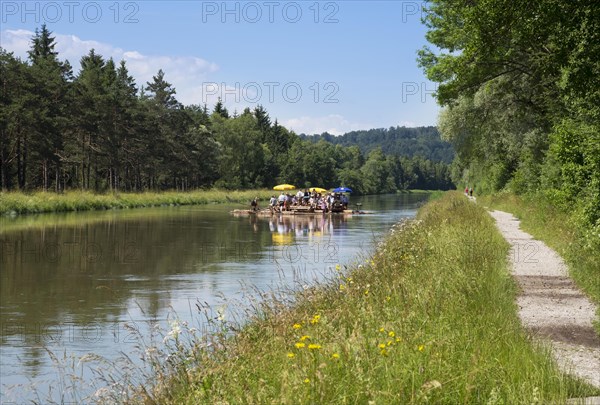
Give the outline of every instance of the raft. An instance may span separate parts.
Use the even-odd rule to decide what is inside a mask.
[[[276,215],[278,213],[272,211],[268,209],[258,210],[257,211],[249,209],[236,209],[230,212],[236,216],[256,216],[267,217]]]
[[[302,209],[293,209],[280,211],[273,211],[266,209],[256,211],[249,209],[237,209],[230,212],[236,216],[255,216],[260,217],[283,216],[307,216],[330,215],[344,215],[344,216],[372,214],[372,212],[357,210],[348,210],[328,212],[324,212],[323,210],[309,209],[304,208]]]

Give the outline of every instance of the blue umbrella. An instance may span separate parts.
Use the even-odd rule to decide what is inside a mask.
[[[345,187],[338,187],[333,190],[333,192],[338,193],[350,193],[353,191],[349,188]]]

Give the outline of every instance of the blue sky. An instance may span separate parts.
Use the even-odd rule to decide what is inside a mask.
[[[25,59],[32,32],[44,22],[56,37],[59,56],[70,61],[77,71],[80,57],[93,48],[106,58],[123,59],[140,87],[162,68],[168,81],[176,87],[178,100],[186,104],[208,104],[211,108],[219,95],[231,111],[262,103],[273,118],[299,133],[320,133],[326,131],[336,134],[375,127],[435,125],[439,109],[432,96],[436,85],[426,80],[416,63],[416,53],[426,42],[424,38],[426,29],[421,23],[420,2],[408,1],[163,1],[57,1],[31,2],[0,0],[0,45]]]

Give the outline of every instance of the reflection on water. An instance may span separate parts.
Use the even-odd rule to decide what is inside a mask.
[[[172,309],[183,318],[193,319],[196,300],[217,306],[220,294],[226,297],[239,297],[242,283],[262,288],[320,277],[337,263],[347,263],[369,248],[371,241],[401,217],[414,215],[416,205],[425,198],[422,194],[363,198],[363,209],[375,211],[375,215],[353,216],[328,216],[234,217],[228,213],[233,207],[217,206],[160,208],[120,211],[63,214],[0,220],[0,316],[1,322],[0,351],[1,400],[5,400],[5,385],[27,383],[28,378],[43,388],[56,374],[45,348],[80,355],[90,352],[114,358],[120,350],[131,351],[132,343],[125,325],[165,319]]]
[[[271,231],[273,243],[277,245],[286,244],[291,244],[296,239],[301,240],[305,238],[309,240],[315,240],[332,233],[334,228],[342,229],[349,217],[341,215],[279,215],[281,216],[263,217],[258,217],[255,221],[268,220],[269,224],[269,230]]]

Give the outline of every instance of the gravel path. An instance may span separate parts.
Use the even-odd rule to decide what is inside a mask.
[[[499,211],[490,212],[500,231],[511,246],[510,257],[512,264],[512,274],[518,282],[521,290],[517,299],[519,315],[524,326],[536,336],[550,341],[556,361],[562,369],[579,377],[600,388],[600,338],[593,329],[592,322],[595,318],[595,306],[576,286],[568,275],[568,271],[561,257],[541,241],[536,240],[519,228],[519,221],[511,214]]]

